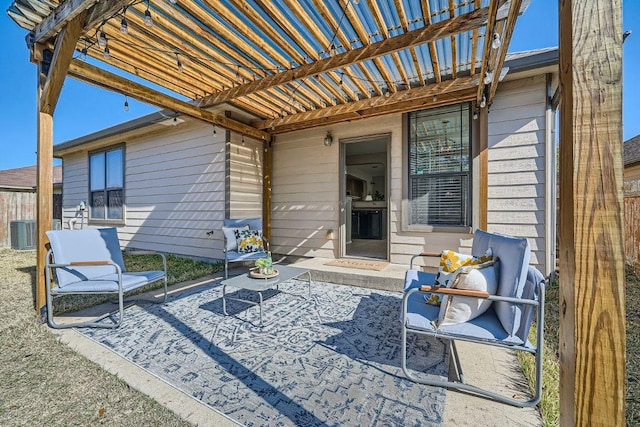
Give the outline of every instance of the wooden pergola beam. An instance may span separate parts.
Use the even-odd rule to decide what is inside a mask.
[[[560,132],[560,296],[560,425],[602,425],[621,426],[625,424],[625,294],[622,133],[622,2],[607,0],[561,0],[560,5],[560,81],[562,97]]]
[[[510,42],[515,26],[522,2],[522,0],[511,0],[511,3],[502,36],[501,46],[493,70],[493,79],[490,84],[488,93],[487,104],[491,104],[497,90],[498,84],[500,79],[499,78],[507,53],[507,48],[510,44]]]
[[[300,66],[294,69],[282,72],[205,97],[199,102],[199,106],[204,107],[220,104],[239,97],[332,70],[344,67],[351,64],[371,59],[439,39],[470,30],[484,23],[489,15],[489,8],[482,8],[450,19],[444,20],[416,30],[353,50],[311,63]]]
[[[65,0],[57,8],[38,25],[32,31],[32,41],[34,44],[43,42],[52,37],[70,22],[83,12],[87,11],[86,18],[84,22],[82,31],[85,32],[94,28],[102,21],[110,17],[125,6],[132,0],[113,0],[98,2],[95,0]]]
[[[83,11],[67,24],[58,36],[55,47],[47,78],[41,93],[39,101],[40,112],[53,114],[60,94],[75,48],[81,34],[86,13],[87,12]]]
[[[271,134],[276,134],[338,122],[359,119],[397,112],[409,111],[463,101],[473,97],[478,79],[470,77],[464,77],[414,89],[397,92],[388,96],[380,96],[312,111],[286,116],[282,119],[272,120],[264,120],[253,122],[252,126],[261,129],[271,129]]]
[[[124,94],[145,103],[168,109],[239,133],[244,135],[262,140],[269,140],[269,134],[253,127],[198,107],[188,102],[183,101],[144,86],[79,60],[73,59],[68,70],[70,76],[103,88]]]
[[[491,39],[496,20],[496,16],[498,8],[498,0],[491,0],[489,7],[489,15],[484,43],[484,55],[479,76],[480,79],[483,79],[489,66],[489,62],[491,43]],[[480,104],[484,95],[484,84],[480,83],[477,90],[476,103]]]

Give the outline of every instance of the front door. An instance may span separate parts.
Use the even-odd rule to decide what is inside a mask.
[[[349,257],[381,259],[388,260],[388,176],[388,149],[390,138],[387,134],[367,137],[341,140],[341,204],[342,208],[341,240],[342,256]]]

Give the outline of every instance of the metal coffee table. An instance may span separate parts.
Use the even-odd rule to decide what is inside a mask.
[[[239,301],[259,306],[259,310],[260,326],[263,326],[262,314],[263,292],[270,289],[278,289],[279,284],[286,281],[300,276],[306,274],[308,275],[308,296],[311,297],[311,276],[308,269],[281,265],[274,266],[279,272],[278,276],[269,279],[259,278],[252,278],[247,273],[228,279],[222,281],[223,289],[222,304],[223,302],[223,314],[228,315],[226,308],[226,299]],[[227,286],[258,292],[259,299],[259,303],[243,299],[230,297],[226,295],[226,290]]]

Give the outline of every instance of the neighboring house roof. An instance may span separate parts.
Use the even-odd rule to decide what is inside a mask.
[[[29,166],[14,169],[0,170],[0,188],[17,189],[17,190],[32,189],[36,188],[37,184],[37,166]],[[62,166],[54,166],[53,171],[53,184],[54,186],[62,184]]]
[[[63,142],[54,146],[54,155],[61,151],[77,147],[130,131],[140,129],[178,116],[178,114],[170,110],[165,109],[114,126],[77,138]],[[559,56],[559,51],[558,47],[550,47],[546,48],[510,53],[506,55],[503,68],[508,70],[511,74],[549,66],[558,64]]]
[[[624,166],[630,166],[640,162],[640,135],[638,135],[624,142]]]

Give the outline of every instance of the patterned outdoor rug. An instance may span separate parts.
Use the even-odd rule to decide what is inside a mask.
[[[311,299],[306,299],[306,282],[293,280],[280,285],[280,292],[270,292],[263,307],[266,327],[257,327],[258,307],[247,308],[247,303],[228,301],[229,317],[222,315],[221,288],[219,283],[192,289],[171,297],[165,305],[147,304],[136,305],[126,310],[124,324],[117,330],[80,329],[82,333],[188,394],[244,425],[253,426],[409,426],[441,424],[446,390],[414,383],[405,379],[400,368],[400,294],[317,282],[313,283]],[[408,356],[413,367],[444,379],[448,365],[447,347],[438,341],[421,337],[413,341],[416,354]],[[250,299],[258,295],[240,290],[235,296]]]

